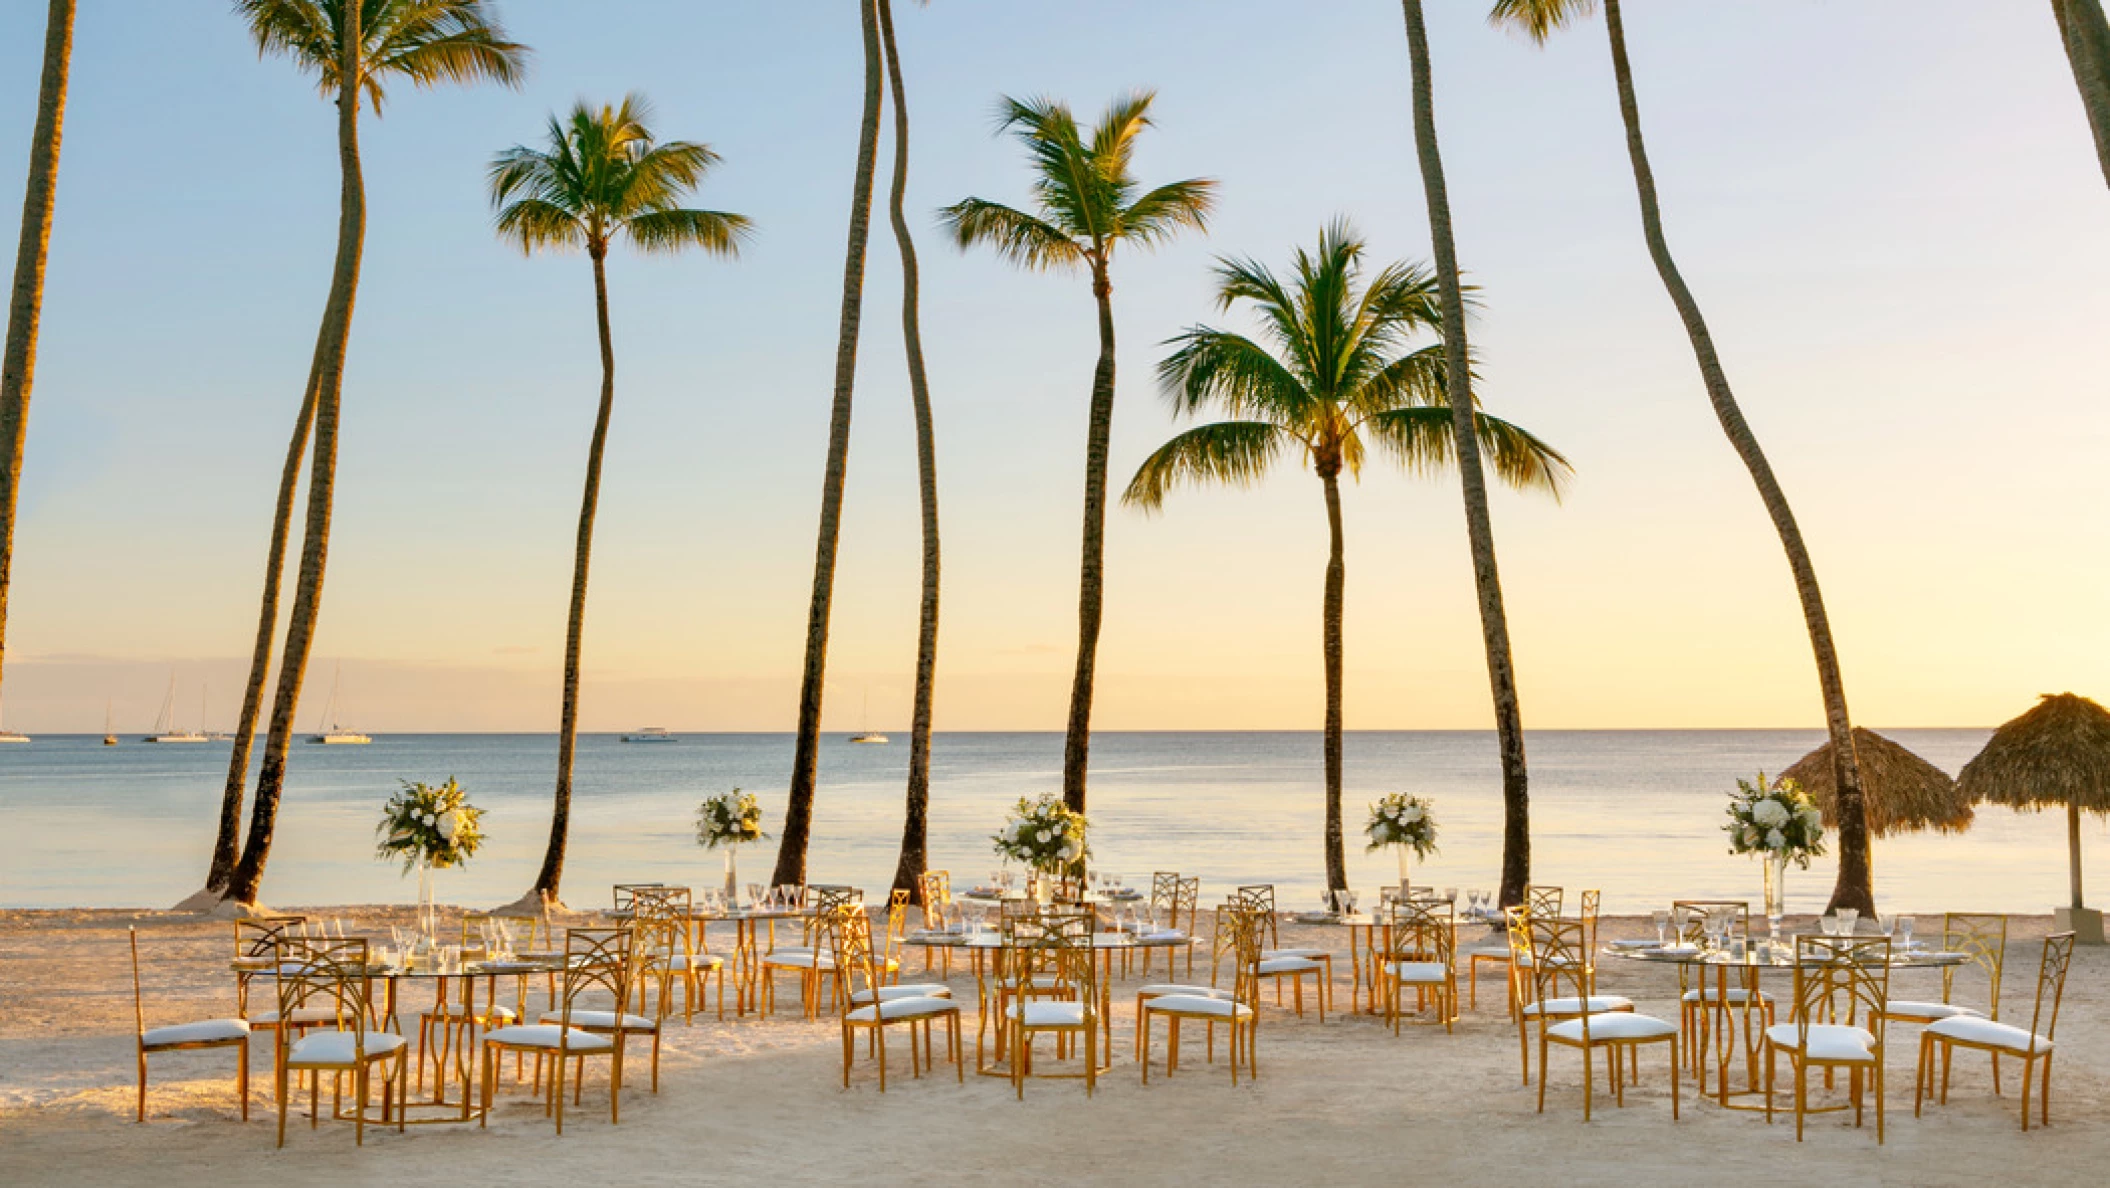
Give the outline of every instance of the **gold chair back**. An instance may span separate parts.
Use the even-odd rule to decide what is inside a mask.
[[[567,1035],[572,1028],[574,1010],[598,1010],[597,999],[606,994],[609,1009],[620,1013],[627,1004],[637,969],[636,927],[597,928],[575,927],[565,930],[565,964],[558,1006],[561,1024]]]
[[[1196,927],[1201,879],[1196,876],[1180,879],[1178,886],[1174,919],[1170,926],[1192,934]]]
[[[1436,962],[1448,968],[1453,964],[1455,940],[1455,905],[1447,901],[1393,903],[1388,910],[1390,944],[1388,959],[1395,962]]]
[[[1875,1038],[1874,1050],[1881,1051],[1884,1040],[1892,942],[1886,937],[1797,935],[1793,992],[1799,1048],[1810,1051],[1808,1029],[1813,1025],[1840,1022],[1865,1029]]]
[[[1096,923],[1092,912],[1050,911],[1034,916],[1006,920],[1002,940],[1012,955],[1009,963],[1019,985],[1019,1002],[1035,998],[1074,995],[1083,1005],[1087,1027],[1095,1024],[1098,1014],[1098,963],[1093,941]]]
[[[1558,918],[1563,911],[1564,893],[1562,887],[1541,885],[1530,885],[1525,888],[1525,903],[1534,917]]]
[[[363,1036],[371,1013],[368,940],[361,938],[287,938],[280,941],[274,950],[279,1018],[293,1020],[296,1011],[309,1009],[316,999],[327,999],[333,1009],[335,1029]],[[364,1051],[363,1039],[356,1050]]]
[[[2046,936],[2041,958],[2030,1030],[2048,1043],[2053,1040],[2063,998],[2063,990],[2076,942],[2076,934],[2071,931]]]
[[[1530,976],[1533,1003],[1549,1003],[1556,999],[1570,997],[1585,999],[1589,996],[1585,965],[1588,955],[1585,925],[1581,921],[1527,914],[1521,923],[1531,955]],[[1565,1016],[1542,1009],[1539,1019],[1542,1030],[1550,1022],[1561,1022]],[[1583,1020],[1582,1035],[1585,1043],[1589,1042],[1589,1012],[1585,1011],[1576,1016]]]
[[[1176,913],[1179,900],[1179,887],[1181,878],[1178,872],[1159,871],[1153,874],[1149,905],[1160,920],[1165,919],[1167,913]]]
[[[1275,886],[1271,884],[1239,886],[1234,893],[1234,900],[1242,910],[1264,913],[1261,925],[1267,947],[1279,946],[1279,935],[1276,917],[1277,899]]]
[[[1943,946],[1946,951],[1967,953],[1970,959],[1965,966],[1974,967],[1988,975],[1989,989],[1987,1017],[1998,1020],[2009,918],[2005,914],[1983,913],[1948,913],[1944,915]],[[1950,966],[1943,969],[1943,1002],[1950,1002],[1958,967]]]
[[[1259,1009],[1260,977],[1259,971],[1265,924],[1259,913],[1239,908],[1227,906],[1219,916],[1220,923],[1227,914],[1229,919],[1230,947],[1234,957],[1233,999],[1253,1010],[1255,1019]]]
[[[248,1012],[248,998],[251,979],[261,973],[267,973],[276,962],[276,950],[280,939],[299,938],[308,919],[303,915],[283,914],[277,915],[237,918],[233,926],[234,945],[233,962],[236,968],[237,1016],[246,1017]]]
[[[651,883],[613,884],[613,908],[618,913],[634,910],[634,900],[640,892],[649,893],[665,886],[665,883]]]
[[[925,871],[918,882],[923,908],[926,927],[935,927],[946,923],[953,901],[950,885],[949,871],[945,870]]]
[[[1735,934],[1749,937],[1749,901],[1682,899],[1673,901],[1671,906],[1673,922],[1679,942],[1696,943],[1704,937],[1707,920],[1712,916],[1726,913],[1732,916],[1732,927]]]
[[[845,991],[838,996],[839,1012],[846,1015],[860,1004],[860,994],[878,1002],[878,989],[885,984],[876,965],[870,918],[860,906],[848,905],[835,909],[829,931],[836,966],[845,980]]]

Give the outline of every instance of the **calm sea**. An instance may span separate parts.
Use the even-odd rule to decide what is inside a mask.
[[[1606,911],[1641,912],[1675,897],[1758,897],[1761,875],[1754,861],[1728,855],[1720,828],[1725,798],[1739,775],[1778,770],[1823,741],[1819,731],[1536,732],[1529,737],[1535,880],[1604,890]],[[228,744],[101,747],[99,737],[48,736],[0,750],[0,905],[166,907],[199,886],[212,838]],[[1159,868],[1201,875],[1207,897],[1241,883],[1276,882],[1286,905],[1316,904],[1322,874],[1320,737],[1313,732],[1269,733],[1101,733],[1092,740],[1091,839],[1101,868],[1142,880]],[[408,902],[415,886],[373,855],[373,824],[398,779],[459,779],[486,813],[487,846],[467,868],[439,875],[441,900],[477,906],[510,900],[526,889],[546,841],[555,752],[554,735],[381,736],[364,748],[296,745],[262,895],[273,904]],[[761,796],[772,836],[781,817],[793,746],[789,734],[697,734],[668,745],[622,744],[615,735],[582,737],[564,897],[575,906],[599,904],[613,881],[720,882],[723,860],[693,844],[691,816],[699,798],[739,786]],[[1432,796],[1441,827],[1441,855],[1417,869],[1416,880],[1469,889],[1496,883],[1500,848],[1499,771],[1493,734],[1482,732],[1352,732],[1345,743],[1351,879],[1366,888],[1397,878],[1390,854],[1366,855],[1356,841],[1366,802],[1394,789]],[[2064,819],[1986,807],[1970,833],[1880,841],[1875,856],[1878,901],[1900,910],[2044,911],[2066,895]],[[933,744],[931,864],[979,882],[994,865],[987,839],[1017,796],[1059,788],[1062,738],[1054,733],[938,735]],[[851,745],[839,734],[825,739],[809,871],[813,880],[886,887],[897,855],[907,747]],[[1985,742],[1985,730],[1898,730],[1888,734],[1952,774]],[[1789,877],[1790,910],[1819,909],[1834,877],[1829,862]],[[742,881],[766,879],[775,847],[763,842],[741,856]],[[2084,828],[2100,855],[2107,830],[2093,818]]]

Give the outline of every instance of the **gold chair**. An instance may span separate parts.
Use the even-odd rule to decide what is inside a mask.
[[[253,1012],[248,1007],[252,979],[272,976],[277,963],[277,947],[280,940],[302,940],[307,917],[300,915],[275,915],[260,917],[244,917],[234,921],[235,951],[234,963],[237,991],[237,1016],[248,1024],[252,1033],[267,1032],[272,1034],[275,1046],[281,1042],[282,1032],[297,1035],[309,1028],[334,1021],[336,1014],[335,1007],[304,1007],[282,1026],[279,1012],[275,1007]]]
[[[1793,985],[1794,1020],[1765,1028],[1765,1116],[1772,1122],[1778,1056],[1785,1054],[1793,1068],[1797,1141],[1802,1142],[1808,1106],[1808,1072],[1814,1068],[1830,1074],[1842,1068],[1849,1072],[1849,1090],[1857,1128],[1863,1123],[1864,1095],[1873,1092],[1879,1146],[1885,1138],[1884,1087],[1885,1023],[1891,944],[1887,937],[1841,937],[1798,935]]]
[[[1745,1011],[1748,1028],[1750,1011],[1759,1015],[1760,1031],[1776,1022],[1775,998],[1757,987],[1757,970],[1738,971],[1746,984],[1723,988],[1705,985],[1704,969],[1697,985],[1692,984],[1692,970],[1680,964],[1680,1029],[1688,1057],[1697,1071],[1711,1037],[1714,1018],[1721,1017],[1733,1028],[1729,1007]],[[1732,933],[1749,939],[1750,912],[1747,900],[1673,900],[1671,910],[1678,943],[1696,944],[1704,939],[1707,920],[1711,915],[1726,914],[1732,918],[1729,927]],[[1746,1059],[1749,1068],[1750,1050],[1747,1042]]]
[[[1530,1039],[1532,1024],[1548,1025],[1573,1020],[1586,1014],[1631,1013],[1635,1008],[1631,1000],[1622,996],[1590,994],[1560,995],[1547,999],[1539,994],[1537,977],[1541,964],[1551,967],[1554,973],[1577,979],[1584,978],[1584,967],[1573,950],[1582,942],[1561,951],[1540,955],[1537,945],[1538,925],[1563,923],[1558,918],[1535,916],[1527,907],[1517,906],[1505,911],[1511,949],[1511,967],[1519,972],[1518,1002],[1513,1012],[1519,1035],[1522,1084],[1530,1084]],[[1580,921],[1571,922],[1578,931],[1584,928]]]
[[[1272,884],[1242,886],[1236,889],[1235,899],[1244,910],[1264,913],[1262,925],[1267,942],[1261,953],[1260,977],[1274,982],[1278,1006],[1282,1005],[1282,981],[1289,979],[1294,994],[1295,1012],[1301,1019],[1303,1012],[1302,978],[1313,977],[1320,1022],[1324,1022],[1333,980],[1333,955],[1329,950],[1313,948],[1281,948],[1279,940],[1276,891]]]
[[[615,914],[624,915],[634,911],[635,899],[640,891],[649,895],[666,887],[663,882],[613,884],[613,905]]]
[[[1168,1025],[1167,1077],[1177,1073],[1180,1025],[1183,1020],[1204,1022],[1208,1032],[1208,1058],[1212,1063],[1215,1028],[1219,1023],[1228,1026],[1232,1082],[1236,1086],[1242,1059],[1251,1078],[1257,1079],[1258,992],[1262,926],[1258,913],[1227,907],[1233,939],[1234,965],[1233,987],[1229,992],[1206,987],[1146,987],[1138,995],[1136,1019],[1137,1053],[1143,1083],[1148,1084],[1150,1025],[1153,1015],[1165,1018]]]
[[[879,1089],[885,1092],[887,1073],[886,1028],[906,1026],[913,1076],[920,1078],[924,1065],[934,1063],[931,1053],[931,1022],[942,1017],[948,1024],[948,1054],[956,1068],[956,1080],[965,1081],[959,1004],[951,999],[948,987],[887,985],[875,959],[870,920],[860,905],[847,905],[836,909],[838,917],[831,931],[835,964],[848,980],[849,992],[840,997],[843,1053],[843,1086],[849,1088],[857,1031],[865,1031],[879,1063]],[[939,993],[902,993],[934,990]]]
[[[394,1069],[382,1078],[382,1123],[393,1113],[399,1133],[403,1128],[408,1089],[408,1064],[405,1038],[394,1033],[369,1029],[370,1007],[367,942],[363,939],[285,939],[278,944],[275,971],[279,1017],[288,1019],[317,999],[331,1003],[332,1027],[319,1026],[274,1047],[274,1080],[278,1114],[278,1145],[283,1148],[292,1076],[309,1074],[311,1130],[320,1125],[319,1090],[322,1073],[334,1074],[341,1095],[343,1073],[353,1076],[355,1144],[362,1146],[375,1067],[393,1061]],[[333,1117],[344,1118],[341,1109],[333,1109]]]
[[[238,1050],[237,1085],[243,1121],[249,1119],[249,1024],[241,1018],[218,1019],[149,1028],[145,1026],[136,927],[128,928],[134,996],[137,1049],[138,1090],[137,1121],[144,1122],[146,1114],[148,1055],[159,1053],[233,1048]]]
[[[617,1001],[608,1009],[555,1004],[538,1017],[538,1024],[546,1026],[560,1024],[600,1037],[651,1038],[650,1090],[657,1094],[665,1022],[668,1012],[667,983],[673,975],[662,958],[679,952],[687,938],[685,911],[686,889],[681,889],[679,897],[641,896],[636,900],[636,915],[621,929],[629,935],[623,950],[632,964],[622,980],[639,1002],[638,1012],[627,1010],[627,999]],[[662,977],[656,1008],[647,1004],[638,985]]]
[[[1153,873],[1151,889],[1148,901],[1152,918],[1163,928],[1176,929],[1179,909],[1181,876],[1178,872],[1158,871]],[[1148,976],[1152,972],[1154,956],[1152,949],[1142,949],[1144,975]],[[1123,971],[1125,976],[1129,970],[1130,952],[1123,952]]]
[[[2036,1064],[2041,1059],[2043,1071],[2039,1110],[2041,1125],[2049,1125],[2050,1082],[2054,1036],[2063,997],[2063,989],[2075,946],[2075,933],[2070,931],[2047,936],[2044,943],[2030,1027],[2026,1030],[1976,1015],[1953,1016],[1935,1021],[1922,1032],[1915,1100],[1915,1117],[1920,1113],[1922,1093],[1932,1084],[1934,1050],[1938,1045],[1941,1051],[1940,1103],[1946,1105],[1952,1048],[1959,1047],[1990,1052],[1996,1061],[2002,1055],[2023,1060],[2021,1127],[2026,1132],[2029,1128],[2030,1095]]]
[[[951,922],[953,902],[949,872],[945,870],[927,871],[920,878],[918,887],[922,903],[924,929],[930,930],[942,927]],[[951,951],[950,946],[926,946],[924,950],[924,973],[931,973],[934,955],[941,964],[943,977],[950,977]]]
[[[1940,1001],[1891,999],[1886,1006],[1885,1017],[1890,1022],[1925,1026],[1942,1019],[1961,1016],[1976,1016],[1997,1020],[2009,920],[2005,914],[1977,913],[1947,913],[1944,917],[1942,947],[1945,951],[1966,953],[1970,959],[1961,967],[1952,965],[1941,968],[1942,991]],[[1955,978],[1959,968],[1977,966],[1988,975],[1987,1009],[1983,1012],[1952,1002]],[[1992,1056],[1992,1072],[1995,1094],[2000,1092],[1999,1054]]]
[[[1237,944],[1248,932],[1257,939],[1264,928],[1257,914],[1244,910],[1234,898],[1217,907],[1212,942],[1212,985],[1174,982],[1145,984],[1137,990],[1137,1022],[1135,1049],[1140,1060],[1143,1050],[1142,1008],[1147,1001],[1164,996],[1204,997],[1226,1002],[1237,1001],[1234,990],[1221,988],[1213,984],[1219,975],[1222,958],[1227,953],[1232,954],[1234,985],[1239,974]],[[1213,1060],[1213,1027],[1210,1031],[1210,1055]],[[1199,878],[1185,881],[1193,884],[1198,895]]]
[[[1106,1032],[1107,1003],[1099,974],[1099,955],[1094,944],[1095,921],[1091,912],[1051,912],[1006,921],[1004,944],[1018,983],[1017,995],[1006,1010],[1010,1071],[1016,1095],[1023,1101],[1025,1079],[1033,1074],[1033,1040],[1042,1033],[1056,1035],[1058,1060],[1070,1048],[1080,1044],[1084,1070],[1081,1074],[1089,1097],[1094,1094],[1103,1046],[1111,1048]]]
[[[484,1036],[481,1127],[486,1125],[496,1092],[498,1060],[507,1052],[529,1052],[550,1058],[547,1083],[538,1077],[538,1090],[546,1093],[545,1114],[554,1114],[556,1133],[562,1135],[567,1070],[576,1067],[573,1083],[575,1101],[584,1082],[586,1058],[600,1056],[610,1058],[610,1123],[619,1124],[619,1102],[627,1028],[590,1029],[587,1024],[601,1017],[616,1018],[628,1002],[636,965],[631,928],[567,928],[560,1006],[535,1025],[517,1025],[492,1030]],[[608,1011],[582,1004],[606,996]]]
[[[413,1059],[416,1072],[415,1087],[422,1092],[427,1065],[432,1067],[437,1084],[443,1083],[445,1063],[458,1044],[462,1052],[474,1052],[473,1033],[478,1030],[517,1022],[525,1005],[525,978],[521,978],[520,1008],[496,1004],[496,978],[488,979],[486,1001],[480,1006],[474,1000],[476,979],[467,977],[464,992],[468,1002],[458,1001],[450,995],[447,976],[436,980],[433,1006],[419,1014]],[[482,929],[491,916],[479,913],[464,913],[460,932],[464,963],[485,958],[486,954]]]
[[[1389,908],[1387,934],[1390,942],[1377,971],[1385,989],[1385,1013],[1395,1035],[1399,1035],[1403,993],[1411,986],[1417,995],[1417,1013],[1432,996],[1443,1026],[1451,1033],[1457,1016],[1457,983],[1454,962],[1455,931],[1453,902],[1439,901],[1395,903]]]
[[[1532,955],[1537,959],[1531,970],[1539,1055],[1538,1111],[1543,1113],[1546,1095],[1548,1054],[1553,1045],[1575,1048],[1583,1054],[1584,1122],[1591,1120],[1594,1093],[1592,1053],[1601,1048],[1606,1052],[1616,1105],[1623,1106],[1626,1077],[1620,1072],[1624,1060],[1638,1061],[1640,1046],[1656,1043],[1669,1044],[1673,1121],[1679,1118],[1679,1064],[1678,1029],[1674,1024],[1632,1011],[1630,1002],[1622,1008],[1597,1009],[1600,998],[1589,995],[1585,961],[1580,950],[1587,936],[1583,923],[1533,915],[1528,922]]]
[[[723,1021],[725,1005],[725,963],[722,957],[702,951],[693,942],[691,893],[686,888],[673,895],[656,897],[638,912],[633,947],[639,954],[639,985],[636,990],[641,1014],[645,1014],[644,983],[656,980],[658,1003],[656,1017],[662,1021],[671,1014],[670,993],[677,980],[681,987],[684,1025],[693,1025],[693,1016],[712,978],[717,978],[718,1018]],[[655,1086],[657,1041],[655,1037]]]
[[[807,1019],[819,1018],[821,985],[826,981],[834,1002],[839,1000],[842,988],[841,971],[835,968],[831,934],[839,908],[862,903],[862,892],[854,887],[834,885],[811,885],[805,889],[811,914],[805,919],[801,945],[775,947],[760,960],[762,1008],[764,1015],[774,1014],[777,974],[789,972],[799,977],[802,1006]],[[886,973],[898,973],[898,964],[888,957]]]

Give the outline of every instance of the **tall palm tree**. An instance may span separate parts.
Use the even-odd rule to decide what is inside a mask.
[[[400,78],[422,88],[489,80],[513,87],[525,76],[527,50],[506,38],[489,4],[475,0],[236,0],[234,11],[246,21],[261,54],[282,54],[317,77],[320,92],[336,101],[341,182],[338,242],[331,283],[278,497],[255,649],[223,795],[221,830],[207,884],[221,881],[240,805],[276,620],[283,560],[300,460],[312,432],[313,447],[301,558],[246,842],[224,877],[224,898],[254,903],[268,856],[296,710],[319,616],[333,497],[340,397],[365,231],[365,200],[356,129],[362,99],[380,115],[387,85]]]
[[[565,119],[550,118],[544,147],[517,146],[498,155],[490,168],[490,189],[498,235],[530,255],[539,250],[584,250],[591,261],[602,378],[578,524],[566,639],[558,765],[551,831],[542,866],[525,899],[531,903],[557,900],[567,840],[577,720],[579,679],[592,535],[614,394],[614,364],[605,264],[610,245],[620,237],[642,252],[662,255],[693,248],[724,257],[734,257],[751,224],[743,215],[680,207],[720,158],[705,144],[681,141],[657,142],[649,127],[650,111],[642,96],[632,94],[618,106],[577,104]]]
[[[1504,837],[1499,903],[1506,906],[1522,902],[1530,877],[1529,782],[1521,708],[1483,474],[1468,414],[1471,401],[1455,401],[1453,430],[1489,680],[1503,781]],[[1412,75],[1415,138],[1429,218],[1443,328],[1446,376],[1450,391],[1468,391],[1472,379],[1464,300],[1434,119],[1429,59],[1420,0],[1403,0]]]
[[[1708,397],[1723,431],[1752,478],[1783,547],[1800,600],[1816,664],[1838,787],[1839,868],[1830,906],[1874,911],[1868,830],[1858,762],[1838,658],[1819,584],[1805,543],[1781,485],[1735,399],[1700,308],[1671,255],[1664,230],[1654,179],[1648,162],[1624,36],[1620,0],[1605,0],[1604,6],[1616,86],[1649,254],[1688,334]],[[1596,0],[1496,0],[1490,20],[1521,31],[1540,43],[1561,27],[1590,13]],[[1413,9],[1419,0],[1405,0]]]
[[[75,9],[74,0],[50,0],[37,115],[32,136],[28,176],[4,351],[0,364],[0,672],[4,672],[6,612],[11,575],[12,548],[44,280],[54,208]]]
[[[1322,484],[1329,532],[1329,557],[1324,580],[1322,637],[1325,678],[1325,863],[1329,889],[1346,889],[1341,792],[1342,777],[1344,544],[1340,480],[1358,478],[1369,441],[1411,471],[1430,473],[1455,462],[1454,414],[1439,346],[1407,351],[1411,338],[1442,327],[1434,278],[1424,269],[1402,263],[1387,266],[1362,284],[1364,241],[1343,221],[1323,229],[1315,251],[1298,250],[1289,282],[1252,260],[1223,258],[1216,267],[1219,311],[1246,302],[1257,313],[1268,347],[1235,332],[1196,326],[1173,339],[1178,348],[1159,365],[1160,383],[1176,414],[1190,416],[1213,404],[1234,418],[1181,432],[1144,461],[1124,494],[1124,502],[1155,512],[1173,486],[1183,482],[1253,486],[1287,450],[1309,464]],[[1477,445],[1504,482],[1558,496],[1571,467],[1557,451],[1507,421],[1467,409]]]
[[[2106,19],[2100,0],[2052,0],[2053,12],[2087,116],[2106,183],[2110,183],[2110,21]]]
[[[818,756],[832,599],[847,464],[858,340],[881,107],[881,49],[875,0],[859,0],[864,56],[864,90],[858,155],[855,168],[841,300],[830,423],[791,780],[773,880],[776,884],[803,884],[818,771]]]
[[[901,258],[903,285],[902,323],[917,441],[922,543],[922,564],[917,659],[903,835],[893,886],[921,897],[921,878],[927,868],[927,832],[932,714],[939,615],[940,551],[935,450],[931,405],[920,334],[919,262],[905,212],[908,165],[909,126],[904,80],[891,14],[891,0],[878,0],[878,15],[894,109],[894,162],[888,214]]]
[[[1074,811],[1085,809],[1091,705],[1103,599],[1103,547],[1110,433],[1115,389],[1115,327],[1112,313],[1110,267],[1118,246],[1146,249],[1167,241],[1184,228],[1205,230],[1217,183],[1212,179],[1186,179],[1141,192],[1131,168],[1135,141],[1152,122],[1148,114],[1155,94],[1144,89],[1116,99],[1085,137],[1068,105],[1047,98],[1003,99],[998,107],[998,133],[1011,132],[1027,152],[1033,172],[1034,214],[980,198],[968,198],[940,212],[960,249],[985,244],[1017,266],[1036,271],[1086,271],[1097,306],[1100,349],[1092,385],[1087,440],[1079,610],[1079,638],[1067,726],[1063,779],[1064,800]]]

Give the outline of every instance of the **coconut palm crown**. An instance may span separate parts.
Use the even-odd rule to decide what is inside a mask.
[[[387,82],[402,78],[423,89],[446,83],[466,84],[486,80],[517,87],[525,78],[529,49],[507,39],[487,0],[360,0],[358,27],[363,59],[359,75],[361,92],[376,115],[381,113]],[[236,0],[235,11],[247,22],[261,54],[282,54],[316,76],[319,93],[331,99],[339,90],[340,32],[346,0]]]

